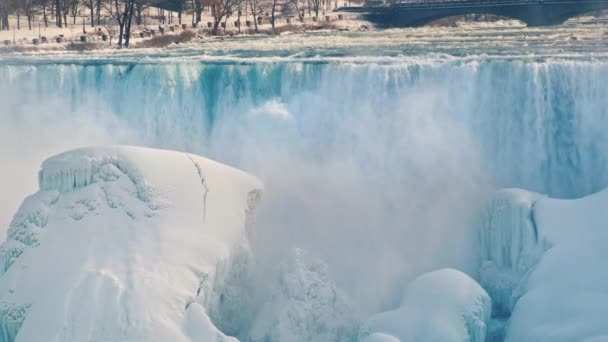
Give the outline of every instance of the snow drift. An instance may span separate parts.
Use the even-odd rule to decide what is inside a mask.
[[[44,162],[39,174],[40,190],[23,202],[9,227],[7,240],[0,248],[1,271],[0,284],[0,328],[3,341],[81,341],[102,340],[125,341],[230,341],[211,320],[209,312],[220,318],[229,316],[224,312],[240,293],[229,289],[239,274],[247,274],[248,238],[262,186],[257,179],[243,172],[200,157],[184,153],[131,147],[78,149],[53,157]]]
[[[452,269],[442,269],[422,275],[409,284],[405,290],[401,306],[395,310],[381,313],[371,317],[360,330],[359,339],[364,342],[434,341],[462,341],[481,342],[485,341],[487,324],[491,315],[491,299],[481,286],[468,276],[460,271]]]
[[[604,340],[608,334],[605,318],[608,314],[608,277],[604,271],[604,264],[608,257],[608,250],[605,246],[608,239],[608,213],[605,208],[608,201],[608,190],[576,200],[561,200],[548,198],[522,190],[507,190],[499,193],[486,212],[486,219],[481,231],[482,261],[481,271],[482,283],[501,305],[504,313],[512,312],[506,334],[506,341],[579,341]]]

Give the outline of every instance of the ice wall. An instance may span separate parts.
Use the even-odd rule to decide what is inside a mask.
[[[493,315],[501,317],[509,317],[519,295],[518,288],[526,279],[528,273],[540,258],[545,249],[545,243],[539,235],[533,208],[542,195],[518,189],[505,189],[497,192],[488,202],[482,210],[481,214],[479,232],[481,265],[479,271],[480,283],[490,295],[493,301]]]
[[[51,158],[43,163],[40,173],[40,191],[25,200],[11,224],[7,241],[1,246],[3,273],[0,278],[0,329],[4,341],[80,341],[119,340],[142,341],[234,341],[217,328],[210,318],[215,311],[235,310],[226,304],[241,299],[232,289],[240,279],[234,274],[247,274],[247,251],[247,231],[252,232],[256,205],[263,187],[257,179],[243,172],[207,159],[185,153],[132,147],[110,147],[73,150]],[[200,179],[203,173],[208,192],[207,196]],[[210,300],[196,300],[206,295]],[[211,300],[221,296],[222,300]]]

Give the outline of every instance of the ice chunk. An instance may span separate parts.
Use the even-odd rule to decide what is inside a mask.
[[[0,327],[6,341],[43,341],[52,338],[59,341],[234,341],[214,326],[207,313],[208,309],[194,300],[197,290],[206,277],[214,280],[212,292],[227,296],[239,280],[235,260],[240,260],[239,246],[246,245],[247,234],[254,229],[255,203],[263,186],[256,178],[236,169],[196,156],[178,152],[118,146],[107,148],[92,148],[70,151],[45,161],[40,172],[40,191],[25,200],[11,224],[7,240],[0,248],[4,273],[0,277],[0,303],[11,303],[10,306],[0,306]],[[210,190],[206,197],[201,183],[202,175]]]
[[[313,258],[306,252],[300,249],[294,249],[286,261],[281,264],[278,276],[275,283],[270,292],[272,296],[256,315],[249,334],[249,341],[256,342],[307,341],[352,341],[355,322],[354,314],[346,299],[329,277],[327,266],[323,261]]]
[[[479,284],[462,272],[452,269],[442,269],[422,275],[406,287],[401,305],[398,309],[377,314],[371,317],[362,327],[359,334],[359,339],[366,342],[375,341],[462,341],[481,342],[485,341],[487,325],[491,315],[491,299]]]

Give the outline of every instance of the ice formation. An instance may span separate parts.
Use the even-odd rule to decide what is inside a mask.
[[[546,250],[539,259],[535,254],[523,264],[533,264],[526,279],[519,284],[521,296],[515,304],[507,330],[506,340],[519,342],[534,341],[594,341],[607,340],[608,330],[605,320],[608,315],[608,277],[604,271],[604,264],[608,257],[606,245],[608,238],[606,202],[608,204],[608,191],[604,191],[577,200],[561,200],[546,198],[539,198],[532,207],[528,206],[528,215],[523,211],[522,217],[531,216],[535,218],[537,233],[536,239],[529,238],[532,245],[536,240]],[[517,196],[511,196],[511,206],[521,208],[521,203],[538,196],[524,191],[516,191]],[[511,249],[522,242],[517,239],[503,240],[493,240],[492,249]],[[511,264],[512,269],[516,270],[518,264]],[[515,224],[510,227],[517,230],[519,225]],[[520,235],[515,230],[512,235]]]
[[[326,341],[341,342],[352,341],[355,334],[353,330],[356,325],[356,316],[353,309],[344,295],[330,279],[327,265],[322,261],[312,257],[306,252],[300,249],[293,249],[287,259],[280,265],[278,275],[270,290],[270,297],[257,313],[249,333],[249,342],[270,342],[297,341],[322,342]]]
[[[213,322],[211,318],[224,319],[235,312],[235,303],[244,295],[233,289],[241,274],[247,274],[248,256],[247,234],[252,230],[255,208],[262,186],[257,179],[243,172],[207,159],[178,152],[129,147],[78,149],[53,157],[44,162],[39,174],[40,191],[26,199],[20,207],[9,228],[7,241],[0,246],[1,269],[0,284],[0,328],[3,341],[225,341],[234,341],[215,326],[231,323]]]
[[[518,289],[528,272],[542,254],[544,247],[539,241],[537,226],[532,208],[541,195],[517,189],[504,189],[496,193],[482,211],[479,234],[481,259],[480,276],[480,283],[492,298],[493,306],[493,315],[501,317],[508,317],[518,297]]]
[[[362,327],[359,334],[360,341],[365,342],[426,341],[462,341],[481,342],[485,341],[487,324],[490,319],[492,306],[490,298],[484,289],[466,274],[454,269],[441,269],[423,275],[417,278],[410,284],[405,289],[401,306],[395,310],[380,313],[370,318]]]

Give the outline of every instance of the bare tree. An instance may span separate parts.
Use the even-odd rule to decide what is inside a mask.
[[[48,27],[47,9],[48,3],[47,5],[47,0],[41,0],[41,5],[42,9],[43,19],[45,27]]]
[[[212,33],[217,35],[219,26],[225,16],[227,20],[228,15],[231,11],[235,0],[212,0],[211,5],[212,11],[212,15],[214,19],[214,24]],[[223,22],[226,23],[226,20]]]
[[[71,5],[73,0],[62,0],[61,7],[60,6],[61,9],[62,10],[57,12],[62,12],[58,15],[63,16],[63,21],[66,27],[68,23],[67,18],[69,14]]]
[[[57,27],[61,28],[62,26],[62,19],[61,0],[55,0],[55,8],[54,6],[56,18],[56,23]]]
[[[80,12],[79,9],[79,1],[77,0],[71,0],[69,3],[68,9],[70,12],[70,13],[73,18],[73,23],[75,26],[76,22],[76,19]]]
[[[130,39],[131,23],[135,8],[135,0],[113,0],[113,3],[110,5],[113,7],[112,16],[117,22],[119,26],[119,32],[118,43],[119,47],[123,47],[123,38],[124,40],[124,46],[128,48]]]
[[[96,19],[98,27],[100,24],[101,26],[101,14],[102,0],[96,0]]]
[[[315,17],[319,17],[319,11],[322,1],[323,0],[311,0],[312,2],[313,8],[315,13]]]
[[[258,18],[264,11],[266,3],[262,0],[248,0],[250,6],[250,10],[253,17],[255,32],[259,34],[258,25]]]
[[[34,17],[37,13],[37,3],[34,2],[34,0],[23,0],[22,3],[23,9],[28,21],[28,29],[32,31],[32,21]]]
[[[149,6],[149,2],[145,0],[135,0],[135,9],[136,25],[140,25],[144,24],[143,15],[144,10],[148,8]]]
[[[8,16],[10,8],[8,3],[7,1],[3,1],[1,2],[0,3],[0,30],[9,30],[9,23]]]
[[[292,3],[297,13],[300,20],[303,20],[304,14],[304,10],[303,10],[306,6],[305,0],[292,0],[291,4]]]
[[[200,22],[202,18],[203,5],[203,1],[201,0],[192,0],[193,2],[193,7],[195,15],[193,15],[193,23],[200,23]]]
[[[271,0],[271,19],[272,29],[273,33],[276,33],[276,26],[277,17],[284,17],[288,15],[291,11],[294,5],[294,0]],[[297,10],[297,5],[296,8]]]

